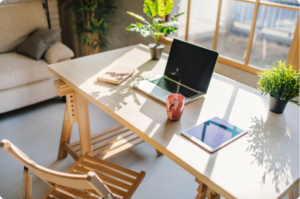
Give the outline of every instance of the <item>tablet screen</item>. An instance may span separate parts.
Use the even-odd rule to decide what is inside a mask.
[[[215,149],[220,147],[223,144],[236,137],[245,131],[217,117],[214,118],[209,120],[197,126],[191,128],[182,133],[186,134],[187,136],[187,133],[189,138],[193,138],[193,141],[197,141],[197,140],[209,146],[210,147],[206,147],[211,150],[209,151],[214,151]]]

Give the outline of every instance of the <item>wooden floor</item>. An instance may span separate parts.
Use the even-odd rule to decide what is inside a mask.
[[[65,172],[74,164],[74,160],[69,156],[65,160],[56,161],[65,105],[58,97],[54,99],[7,113],[0,114],[0,140],[7,139],[13,143],[34,161],[38,164],[59,171]],[[155,148],[144,142],[107,160],[113,163],[136,171],[145,170],[147,175],[133,196],[133,199],[192,199],[196,197],[198,184],[195,181],[194,177],[165,156],[157,158]],[[7,199],[18,199],[22,198],[22,177],[23,167],[14,159],[7,154],[2,150],[0,150],[0,198]],[[89,103],[89,110],[91,122],[91,130],[93,134],[119,123],[91,103]],[[50,188],[35,176],[33,178],[33,199],[39,199]],[[75,123],[73,130],[71,141],[79,140],[78,127]]]

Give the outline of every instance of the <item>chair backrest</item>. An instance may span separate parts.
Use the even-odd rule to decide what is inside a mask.
[[[34,1],[34,2],[13,4],[1,5],[0,8],[0,44],[1,42],[0,49],[0,54],[8,52],[16,51],[19,46],[24,40],[30,36],[30,34],[39,29],[43,28],[48,29],[48,24],[46,15],[43,6],[42,2],[38,1]]]
[[[51,170],[43,167],[35,163],[31,160],[15,146],[7,140],[1,140],[0,147],[2,148],[32,172],[42,179],[48,183],[55,184],[55,185],[83,190],[91,190],[96,192],[100,196],[104,198],[109,198],[113,199],[114,198],[112,194],[103,183],[101,179],[97,176],[95,172],[90,171],[87,175],[73,174],[64,173]]]

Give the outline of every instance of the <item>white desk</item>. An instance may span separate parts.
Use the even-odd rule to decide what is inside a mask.
[[[217,74],[213,75],[208,92],[205,98],[192,102],[186,106],[181,121],[173,122],[167,119],[165,105],[131,87],[135,81],[162,74],[166,65],[167,55],[158,61],[151,61],[147,47],[143,45],[136,45],[51,65],[47,69],[65,82],[78,93],[93,103],[179,165],[213,190],[226,198],[255,199],[281,198],[288,193],[290,189],[299,182],[299,107],[289,102],[285,111],[282,115],[269,112],[268,107],[269,100],[268,96],[261,96],[259,91]],[[181,131],[217,116],[228,120],[231,123],[243,129],[250,129],[248,134],[211,155],[195,144],[180,135]],[[102,83],[95,83],[96,78],[101,72],[117,65],[122,65],[136,68],[135,75],[118,86]]]

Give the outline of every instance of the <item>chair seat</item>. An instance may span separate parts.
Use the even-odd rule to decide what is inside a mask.
[[[95,172],[105,185],[113,194],[115,198],[122,199],[132,198],[131,197],[145,176],[144,170],[139,173],[113,164],[97,158],[91,156],[86,153],[86,154],[79,159],[72,167],[68,172],[72,174],[83,174],[87,175],[91,171]],[[77,189],[59,186],[53,188],[50,192],[46,193],[45,198],[50,198],[52,199],[54,195],[56,199],[57,198],[63,199],[68,198],[72,199],[76,197],[87,199],[96,199],[100,197],[94,190],[84,190],[85,192],[77,190]]]
[[[35,163],[31,160],[15,146],[7,140],[3,139],[0,143],[0,147],[21,163],[24,167],[23,178],[23,199],[32,199],[32,172],[52,187],[50,189],[41,199],[58,199],[56,198],[65,199],[95,199],[99,198],[108,199],[130,199],[137,188],[145,176],[144,170],[139,173],[96,158],[88,155],[88,151],[69,169],[67,173],[64,173],[47,169]]]

